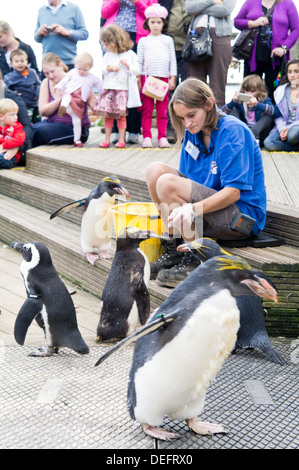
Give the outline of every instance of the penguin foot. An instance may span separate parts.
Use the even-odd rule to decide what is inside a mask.
[[[99,254],[91,253],[86,253],[87,260],[93,265],[94,265],[97,260],[100,259],[111,259],[111,256],[105,251],[107,250],[103,250],[98,253]]]
[[[228,431],[223,425],[214,423],[198,421],[197,418],[186,419],[187,425],[188,427],[196,433],[199,434],[204,435],[208,435],[220,433],[228,433]]]
[[[173,433],[162,428],[158,428],[151,426],[146,423],[141,424],[143,430],[148,436],[161,440],[167,441],[173,439],[179,438],[181,436],[177,435],[179,434]]]
[[[58,353],[58,348],[53,347],[49,347],[45,348],[46,347],[42,347],[37,350],[38,351],[33,351],[33,352],[29,354],[29,356],[34,357],[49,357],[53,355],[54,353]]]
[[[111,255],[108,254],[106,250],[101,250],[99,253],[99,258],[102,259],[110,259],[112,258]]]

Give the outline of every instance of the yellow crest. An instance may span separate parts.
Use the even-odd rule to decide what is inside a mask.
[[[216,269],[218,270],[232,269],[247,270],[252,270],[252,267],[244,260],[238,257],[233,256],[229,254],[230,258],[227,258],[217,257],[217,264],[220,266]]]
[[[107,176],[103,178],[102,178],[101,182],[109,182],[117,184],[120,184],[120,180],[116,177],[112,176]]]

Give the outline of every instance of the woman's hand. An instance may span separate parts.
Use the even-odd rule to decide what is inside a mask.
[[[248,28],[251,29],[252,29],[265,26],[269,24],[269,20],[266,17],[262,16],[254,20],[249,20],[248,24]]]
[[[285,53],[286,52],[284,48],[280,47],[278,47],[274,48],[271,52],[271,59],[274,55],[282,58]]]
[[[176,85],[176,78],[175,76],[171,76],[169,80],[169,90],[174,90]]]
[[[195,218],[195,214],[193,204],[191,203],[187,203],[178,207],[173,210],[168,218],[168,227],[173,227],[177,229],[181,232],[183,226],[184,227],[190,227],[193,222]]]

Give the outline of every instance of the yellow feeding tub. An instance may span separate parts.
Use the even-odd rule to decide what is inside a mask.
[[[142,230],[150,230],[160,235],[166,232],[164,224],[158,213],[154,203],[142,202],[133,202],[129,203],[126,203],[115,205],[111,208],[114,219],[115,232],[116,238],[121,230],[129,226],[136,227]],[[146,240],[140,243],[140,247],[147,256],[150,262],[154,262],[159,256],[163,249],[161,246],[161,241],[158,239],[151,238],[153,239]]]

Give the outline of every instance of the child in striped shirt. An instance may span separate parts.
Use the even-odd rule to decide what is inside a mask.
[[[145,15],[146,19],[143,28],[151,31],[149,35],[140,39],[138,43],[137,52],[138,59],[141,72],[141,87],[143,87],[146,77],[150,75],[169,83],[169,90],[174,90],[176,81],[177,69],[175,50],[173,39],[169,36],[162,34],[167,28],[168,24],[166,20],[168,13],[167,9],[157,4],[153,4],[145,10]],[[142,127],[143,139],[142,148],[152,147],[152,135],[151,131],[154,106],[156,105],[156,111],[159,147],[164,148],[169,147],[169,143],[166,137],[167,119],[167,109],[169,97],[169,91],[162,101],[155,100],[141,93],[142,109],[142,117],[141,121]]]

